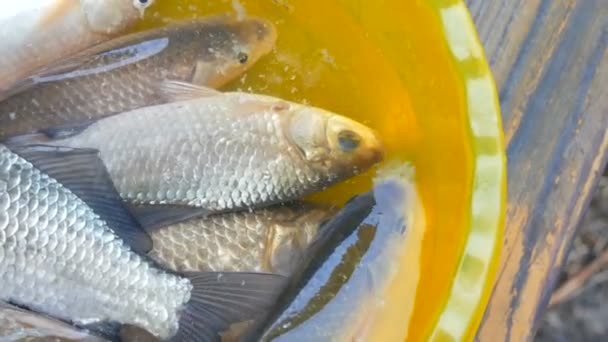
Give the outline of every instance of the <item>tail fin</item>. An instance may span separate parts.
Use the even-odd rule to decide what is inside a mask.
[[[235,272],[221,273],[211,272],[189,275],[193,288],[190,301],[180,317],[179,330],[173,341],[204,342],[221,340],[220,333],[228,331],[231,325],[256,319],[263,316],[267,311],[272,309],[279,294],[284,287],[287,278],[279,275],[256,273],[239,273]]]
[[[50,141],[49,137],[43,133],[27,133],[19,136],[9,137],[1,142],[6,145],[10,148],[13,148],[19,146],[24,146],[36,144],[44,144]]]

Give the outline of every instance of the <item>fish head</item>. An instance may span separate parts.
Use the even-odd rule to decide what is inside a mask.
[[[360,173],[383,160],[385,155],[385,147],[377,133],[369,127],[346,117],[332,113],[322,109],[303,105],[295,105],[289,124],[289,136],[291,140],[311,167],[326,174],[333,181],[343,179]]]
[[[81,7],[90,29],[93,32],[106,35],[114,35],[127,28],[143,16],[145,10],[153,4],[156,0],[106,0],[102,1],[98,0],[81,0]]]
[[[248,18],[243,20],[223,21],[207,26],[200,36],[200,44],[198,44],[198,58],[191,83],[208,86],[214,88],[218,88],[241,75],[250,68],[262,57],[271,52],[275,45],[277,37],[277,31],[273,24],[266,20],[255,18]]]
[[[271,271],[282,275],[289,276],[300,262],[304,256],[308,247],[316,238],[321,226],[331,218],[337,212],[337,208],[329,206],[307,203],[295,208],[291,208],[281,217],[277,217],[275,222],[271,227],[272,231],[267,251],[268,261]]]

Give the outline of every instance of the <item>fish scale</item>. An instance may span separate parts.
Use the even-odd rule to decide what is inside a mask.
[[[0,147],[0,182],[7,185],[0,193],[0,207],[7,208],[0,213],[0,297],[50,313],[57,317],[83,324],[92,323],[91,319],[127,322],[141,326],[161,336],[170,336],[176,332],[178,325],[177,310],[189,300],[191,286],[187,280],[149,267],[145,261],[136,255],[77,197],[54,180],[41,173],[30,164],[11,152],[5,147]]]
[[[96,121],[75,134],[64,139],[50,140],[39,134],[19,139],[18,144],[28,144],[42,139],[45,144],[98,150],[115,186],[123,198],[132,204],[154,205],[161,204],[196,207],[203,211],[214,212],[265,206],[296,199],[321,190],[339,181],[351,177],[381,161],[384,155],[384,145],[373,130],[348,118],[317,108],[289,102],[270,96],[237,92],[222,93],[179,82],[165,82],[162,91],[176,102],[141,108]]]
[[[286,206],[276,206],[264,209],[217,215],[178,222],[160,229],[150,229],[149,232],[153,240],[153,248],[148,255],[166,268],[181,272],[208,271],[261,271],[277,273],[289,276],[293,266],[316,236],[321,222],[331,217],[336,209],[326,206],[300,202]]]
[[[200,140],[198,145],[191,145],[186,141],[175,150],[177,157],[173,160],[182,165],[186,170],[191,164],[191,160],[196,161],[201,168],[205,165],[214,165],[213,174],[207,174],[201,175],[199,180],[204,183],[209,195],[206,197],[220,197],[215,201],[208,203],[207,208],[220,210],[230,206],[251,205],[255,203],[246,203],[247,199],[242,196],[242,189],[223,186],[231,184],[246,176],[256,185],[255,191],[263,195],[275,191],[274,187],[265,188],[270,184],[264,183],[255,183],[256,178],[260,179],[264,177],[256,172],[246,175],[240,172],[247,170],[246,166],[254,164],[251,157],[238,149],[244,143],[258,141],[257,146],[267,146],[263,135],[278,134],[274,130],[262,132],[257,136],[251,133],[251,138],[244,142],[234,133],[249,130],[251,126],[250,120],[244,120],[230,130],[218,129],[209,138],[212,142],[220,136],[225,137],[235,137],[231,140],[227,139],[223,146],[217,149],[215,155],[207,153],[206,146],[210,143]],[[190,117],[188,122],[195,122],[204,119],[211,119],[211,123],[206,127],[221,127],[223,118],[214,122],[210,117]],[[161,199],[147,198],[149,200],[164,200],[169,189],[176,188],[171,184],[166,184],[167,188],[160,191],[165,193]],[[283,160],[276,161],[268,160],[270,169],[277,172],[276,165]],[[275,120],[276,118],[266,115],[257,116],[256,120]],[[173,132],[178,135],[183,125],[179,124]],[[112,158],[109,153],[104,155],[105,161]],[[174,153],[168,152],[166,162],[171,162],[169,156]],[[237,171],[234,173],[224,173],[227,169]],[[274,149],[281,149],[281,144]],[[191,151],[187,147],[192,147]],[[150,184],[154,182],[145,182]]]
[[[261,19],[249,18],[239,21],[218,17],[212,17],[178,23],[165,27],[127,35],[93,47],[70,57],[22,81],[4,97],[0,91],[0,99],[12,95],[0,103],[0,139],[63,125],[68,125],[127,111],[137,108],[166,102],[158,88],[161,81],[166,79],[186,81],[212,87],[220,87],[235,78],[254,64],[274,46],[277,34],[271,23]],[[238,53],[248,54],[248,60],[243,63],[238,60]],[[206,46],[215,46],[214,53],[208,52]]]

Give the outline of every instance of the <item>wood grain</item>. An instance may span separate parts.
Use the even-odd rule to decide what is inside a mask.
[[[496,79],[502,107],[508,158],[508,200],[504,247],[496,285],[477,337],[481,341],[525,341],[531,339],[546,306],[577,226],[589,202],[592,190],[608,160],[608,0],[467,0]]]

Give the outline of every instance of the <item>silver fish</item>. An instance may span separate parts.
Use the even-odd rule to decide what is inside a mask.
[[[177,23],[166,27],[140,32],[114,39],[86,50],[24,80],[13,90],[15,94],[0,103],[0,139],[25,133],[37,131],[74,122],[84,122],[146,106],[167,102],[159,92],[161,81],[168,79],[184,81],[215,88],[220,87],[243,73],[273,49],[276,39],[276,30],[270,22],[261,19],[249,18],[238,21],[223,17],[211,17]]]
[[[221,93],[182,83],[169,83],[166,92],[175,91],[177,102],[143,108],[99,120],[68,138],[44,142],[58,146],[98,149],[115,185],[123,198],[135,204],[159,204],[197,207],[206,213],[267,205],[293,200],[320,190],[364,171],[383,159],[384,147],[378,135],[371,129],[350,119],[322,109],[289,102],[274,97],[238,92]],[[15,139],[15,143],[27,144],[42,138],[37,135]]]
[[[140,327],[163,339],[174,337],[201,341],[216,340],[218,332],[234,321],[257,314],[257,309],[266,307],[274,295],[266,291],[280,287],[280,276],[240,273],[199,273],[188,278],[165,271],[135,252],[126,242],[145,240],[146,234],[135,225],[111,184],[96,151],[36,146],[10,149],[0,144],[0,284],[0,299],[70,322],[75,325],[105,332],[109,322]],[[137,249],[145,250],[145,243],[139,243]]]
[[[102,41],[107,40],[133,25],[142,17],[144,12],[155,0],[40,0],[10,1],[2,1],[0,13],[0,80],[0,98],[4,98],[2,93],[9,91],[17,82],[31,75],[40,69],[61,59]]]
[[[309,244],[314,240],[321,224],[330,218],[336,210],[332,207],[309,203],[298,203],[257,210],[252,212],[246,211],[209,216],[205,218],[196,218],[158,229],[152,229],[148,231],[153,241],[153,249],[147,254],[153,259],[166,268],[181,272],[222,271],[255,272],[268,272],[289,276],[295,265],[297,265]]]
[[[419,216],[408,217],[413,213],[421,214],[416,208],[417,200],[414,185],[408,180],[400,178],[387,178],[377,183],[373,190],[352,200],[324,228],[320,235],[328,235],[312,246],[309,255],[297,268],[286,290],[278,299],[276,309],[267,317],[258,321],[257,326],[244,337],[243,341],[369,341],[368,329],[377,308],[386,300],[384,291],[392,280],[400,260],[399,256],[405,243],[408,230],[414,219],[424,219]]]

